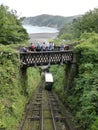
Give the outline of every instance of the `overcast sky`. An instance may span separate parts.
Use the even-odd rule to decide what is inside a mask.
[[[98,0],[0,0],[0,4],[6,5],[10,7],[10,9],[15,9],[18,13],[18,15],[22,16],[26,16],[26,17],[30,16],[34,16],[42,14],[60,15],[63,16],[71,16],[76,15],[83,14],[88,11],[91,10],[95,9],[93,8],[98,8]]]

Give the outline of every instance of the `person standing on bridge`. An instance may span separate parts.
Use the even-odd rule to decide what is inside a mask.
[[[46,46],[44,41],[42,44],[42,51],[45,51]]]
[[[26,47],[22,47],[21,50],[21,52],[27,52],[27,48]]]
[[[38,43],[36,49],[36,51],[41,51],[41,46],[39,42]]]
[[[48,50],[51,51],[52,51],[52,47],[53,49],[52,44],[50,41],[49,44]]]
[[[35,47],[33,43],[32,43],[31,47],[31,51],[34,51],[35,49]]]
[[[62,43],[60,47],[60,51],[64,51],[65,47],[64,43]]]

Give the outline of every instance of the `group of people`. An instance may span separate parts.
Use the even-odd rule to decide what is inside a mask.
[[[32,43],[31,42],[31,46],[28,48],[32,51],[53,51],[54,49],[54,43],[52,42],[47,43],[43,42],[44,43],[36,43],[36,45]]]
[[[32,42],[28,48],[24,47],[21,48],[21,52],[25,52],[34,51],[51,51],[55,50],[55,46],[56,47],[53,42],[45,43],[46,42],[40,43],[39,42],[35,44],[33,43]],[[60,52],[61,51],[64,51],[65,49],[68,50],[68,48],[63,42],[59,47]]]

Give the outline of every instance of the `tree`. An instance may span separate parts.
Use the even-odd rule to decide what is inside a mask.
[[[98,33],[98,9],[93,9],[95,10],[91,11],[88,12],[84,15],[75,21],[73,25],[74,27],[74,32],[76,33],[74,33],[76,37],[80,37],[81,34],[85,32],[94,32]]]
[[[7,6],[1,5],[0,8],[0,44],[4,44],[5,45],[13,43],[18,43],[24,41],[28,39],[28,35],[26,31],[23,27],[21,21],[17,18],[16,13],[16,11],[11,10],[10,12],[9,9]]]

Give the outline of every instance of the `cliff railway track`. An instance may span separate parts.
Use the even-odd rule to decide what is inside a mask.
[[[70,122],[68,118],[69,117],[66,117],[67,114],[64,108],[64,107],[58,98],[56,94],[52,91],[48,91],[44,89],[42,85],[40,85],[36,90],[34,93],[32,98],[29,104],[28,103],[28,108],[25,116],[18,130],[75,130],[75,129]]]

